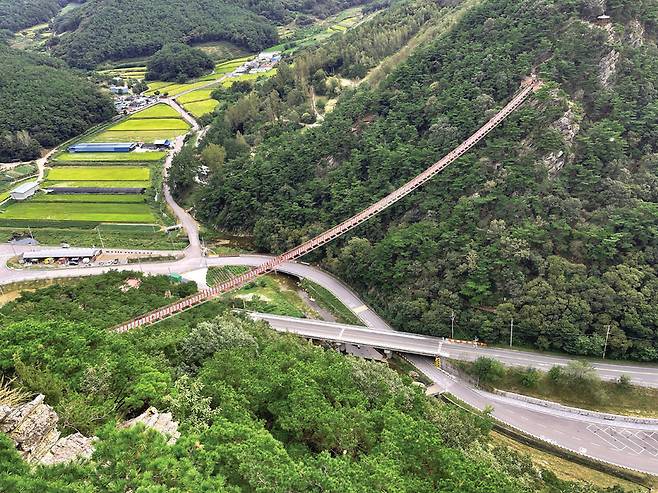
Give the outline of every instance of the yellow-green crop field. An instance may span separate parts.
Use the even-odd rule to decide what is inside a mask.
[[[201,101],[205,100],[210,99],[214,89],[200,89],[184,95],[177,98],[176,101],[180,104],[184,104],[197,101]]]
[[[189,124],[182,119],[178,118],[129,118],[109,128],[108,131],[126,131],[133,130],[142,131],[165,130],[186,130],[189,128]]]
[[[149,162],[162,160],[166,157],[166,152],[156,151],[150,151],[148,152],[111,153],[113,152],[91,153],[70,153],[66,152],[61,154],[55,158],[55,162],[77,162],[81,163],[90,162]]]
[[[77,166],[73,167],[59,167],[49,170],[46,177],[47,181],[145,181],[150,180],[150,169],[146,167],[116,166]]]
[[[116,142],[144,142],[149,143],[157,140],[172,139],[188,132],[186,128],[179,130],[158,130],[146,131],[142,130],[126,131],[108,131],[97,134],[88,139],[87,142],[101,142],[105,143]],[[129,154],[140,155],[144,153],[137,152],[133,152]],[[135,160],[141,160],[139,157]]]
[[[64,222],[75,221],[152,224],[158,221],[149,205],[145,203],[93,203],[73,202],[51,203],[27,201],[9,205],[0,216],[0,220],[11,220],[60,221]]]
[[[173,108],[167,104],[160,103],[145,109],[133,114],[130,118],[133,119],[160,118],[180,118],[180,114]]]
[[[220,102],[212,98],[207,100],[199,101],[192,102],[184,105],[185,110],[192,114],[194,117],[199,118],[207,114],[212,113],[216,109]]]

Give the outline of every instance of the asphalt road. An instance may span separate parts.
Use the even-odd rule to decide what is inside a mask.
[[[386,326],[373,327],[366,330],[361,327],[315,320],[301,319],[265,314],[254,314],[259,319],[265,320],[277,329],[287,329],[304,336],[372,346],[378,348],[429,356],[439,355],[461,360],[472,361],[482,356],[494,358],[509,366],[532,367],[545,371],[556,365],[563,366],[567,365],[573,359],[560,356],[546,356],[536,352],[489,348],[467,343],[454,343],[442,338],[394,331]],[[635,384],[658,388],[658,367],[608,363],[592,363],[602,379],[615,381],[622,374],[630,376]]]

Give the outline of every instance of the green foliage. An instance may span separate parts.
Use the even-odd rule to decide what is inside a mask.
[[[63,5],[70,3],[66,0],[0,0],[0,30],[6,29],[14,32],[49,20],[60,10]]]
[[[418,50],[377,88],[364,87],[344,95],[321,126],[296,133],[289,114],[281,124],[266,114],[276,101],[265,90],[241,96],[234,108],[225,110],[208,132],[208,141],[224,145],[228,155],[222,171],[201,191],[197,209],[204,221],[223,230],[253,234],[258,249],[281,253],[370,205],[442,157],[484,123],[518,88],[520,80],[536,65],[547,86],[477,147],[407,199],[309,258],[320,261],[361,293],[368,302],[398,329],[437,335],[449,335],[451,311],[457,313],[457,337],[496,343],[509,339],[509,314],[513,314],[515,342],[587,356],[601,356],[607,328],[611,326],[608,356],[658,362],[656,321],[658,317],[658,198],[655,193],[657,139],[654,130],[658,116],[653,100],[658,96],[658,51],[653,43],[611,45],[607,31],[582,21],[582,1],[533,2],[529,5],[509,0],[486,0],[467,11],[448,33]],[[641,20],[655,18],[656,2],[650,0],[635,8],[613,8],[618,29],[634,29],[627,19],[642,11]],[[613,49],[619,52],[617,71],[606,83],[599,64]],[[253,156],[230,150],[238,131],[254,148]],[[297,101],[292,81],[283,96],[277,87],[279,99]],[[651,38],[654,28],[651,20],[644,37]],[[286,116],[286,104],[274,114]]]
[[[66,68],[59,62],[49,57],[13,50],[0,42],[0,85],[3,94],[0,100],[0,162],[34,159],[39,156],[39,146],[52,147],[70,138],[82,133],[92,126],[107,120],[114,115],[114,109],[110,99],[101,93],[98,88]]]
[[[214,68],[215,64],[211,57],[201,50],[192,48],[182,43],[167,44],[150,58],[147,67],[147,71],[146,80],[152,80],[173,81],[181,83],[209,72]]]
[[[504,377],[506,370],[504,366],[501,363],[494,359],[486,357],[479,357],[474,363],[473,367],[474,373],[478,378],[478,382],[485,385],[494,385]]]
[[[116,289],[119,273],[98,277],[96,286],[85,280],[68,287],[43,289],[10,304],[2,313],[0,374],[11,375],[22,364],[54,375],[63,386],[59,402],[53,402],[65,432],[76,430],[98,437],[92,459],[54,467],[27,468],[5,436],[0,436],[0,490],[33,493],[44,491],[81,492],[93,491],[252,492],[328,491],[426,493],[440,491],[499,492],[589,492],[594,490],[566,483],[547,485],[527,460],[508,450],[492,449],[487,438],[490,422],[427,398],[420,389],[384,365],[342,356],[288,335],[279,335],[261,324],[224,313],[208,322],[212,303],[142,330],[120,335],[107,330],[100,311],[116,312],[115,303],[136,304],[135,292],[125,299]],[[173,412],[183,434],[174,445],[165,436],[141,426],[122,430],[115,424],[151,405]],[[79,321],[73,307],[84,305],[87,321]],[[143,279],[142,290],[149,281],[163,289],[164,278]],[[201,369],[197,375],[180,373],[194,365]],[[45,310],[49,305],[63,305],[61,311]],[[98,305],[88,305],[91,296],[98,296]],[[151,299],[151,309],[158,305],[158,298]]]

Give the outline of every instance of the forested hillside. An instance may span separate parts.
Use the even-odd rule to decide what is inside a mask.
[[[603,490],[558,480],[549,470],[537,471],[528,458],[494,442],[489,434],[490,422],[426,397],[409,379],[380,364],[343,356],[290,336],[278,335],[263,325],[231,316],[227,307],[212,303],[154,326],[127,334],[117,334],[107,329],[125,318],[190,293],[195,286],[177,285],[165,276],[142,277],[139,288],[124,290],[129,273],[113,273],[60,287],[55,286],[30,293],[0,309],[1,318],[0,377],[15,378],[12,388],[44,394],[59,416],[58,425],[64,436],[77,432],[97,437],[93,458],[65,465],[35,467],[23,461],[6,435],[0,433],[0,490],[7,493],[60,493],[150,491],[177,493],[231,492],[433,493],[437,492],[592,493]],[[118,429],[116,423],[140,413],[150,406],[172,413],[182,435],[174,445],[162,435],[142,428]],[[7,395],[1,385],[0,406]]]
[[[0,43],[0,95],[0,162],[15,160],[29,160],[39,156],[40,147],[52,147],[83,132],[91,126],[109,119],[115,112],[110,98],[100,93],[97,87],[69,69],[60,61],[47,56],[32,54],[12,49]]]
[[[294,20],[296,13],[305,13],[323,16],[334,12],[347,5],[366,3],[370,0],[319,0],[301,2],[292,0],[272,2],[241,0],[91,0],[82,7],[55,19],[54,26],[61,37],[55,39],[52,47],[55,54],[62,57],[73,66],[89,68],[104,60],[137,57],[151,55],[168,42],[181,42],[188,43],[214,41],[229,41],[250,51],[257,51],[275,44],[278,40],[275,24]]]
[[[64,5],[68,4],[70,0],[0,0],[0,30],[5,29],[12,31],[17,31],[21,29],[45,22],[54,17]]]
[[[658,50],[656,46],[658,7],[656,0],[616,0],[607,4],[612,25],[599,26],[595,18],[604,12],[597,2],[574,0],[519,2],[515,0],[483,0],[446,33],[415,53],[377,88],[364,88],[344,97],[322,126],[302,133],[271,131],[252,157],[243,153],[228,161],[205,190],[196,210],[215,227],[254,234],[260,249],[277,252],[292,246],[370,204],[441,157],[480,126],[514,94],[522,78],[536,67],[547,86],[480,145],[411,197],[324,251],[321,262],[354,286],[399,329],[448,336],[451,312],[456,311],[457,336],[493,342],[508,341],[510,323],[513,318],[515,343],[585,355],[600,355],[609,328],[609,356],[658,361],[658,142],[655,131],[658,120]]]

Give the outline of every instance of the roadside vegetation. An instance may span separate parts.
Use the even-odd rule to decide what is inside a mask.
[[[269,491],[340,491],[369,492],[394,486],[396,492],[431,493],[438,491],[572,493],[596,493],[608,490],[565,482],[533,466],[529,458],[505,446],[494,447],[489,434],[491,423],[426,397],[419,388],[384,365],[351,358],[309,344],[290,335],[280,335],[259,324],[230,315],[223,303],[209,303],[151,327],[120,335],[107,329],[116,323],[186,295],[194,289],[194,284],[177,284],[167,277],[122,273],[111,274],[36,290],[0,308],[3,321],[0,331],[0,372],[16,389],[43,394],[59,415],[59,427],[66,434],[76,431],[97,436],[93,458],[53,468],[28,466],[18,455],[9,439],[0,434],[0,455],[4,456],[0,490],[35,493],[50,489],[64,492],[157,489],[172,491],[244,492],[265,489]],[[183,436],[173,445],[156,432],[138,428],[118,430],[115,423],[151,406],[172,413]],[[141,280],[138,287],[126,289],[129,277]]]
[[[506,367],[497,361],[486,357],[482,357],[474,362],[454,361],[452,363],[473,377],[478,384],[488,389],[494,388],[520,394],[560,403],[568,406],[615,414],[645,417],[658,418],[658,410],[655,405],[658,400],[658,389],[634,385],[628,376],[621,374],[617,381],[602,381],[589,361],[576,360],[565,366],[556,366],[545,372],[532,368],[524,368]]]

